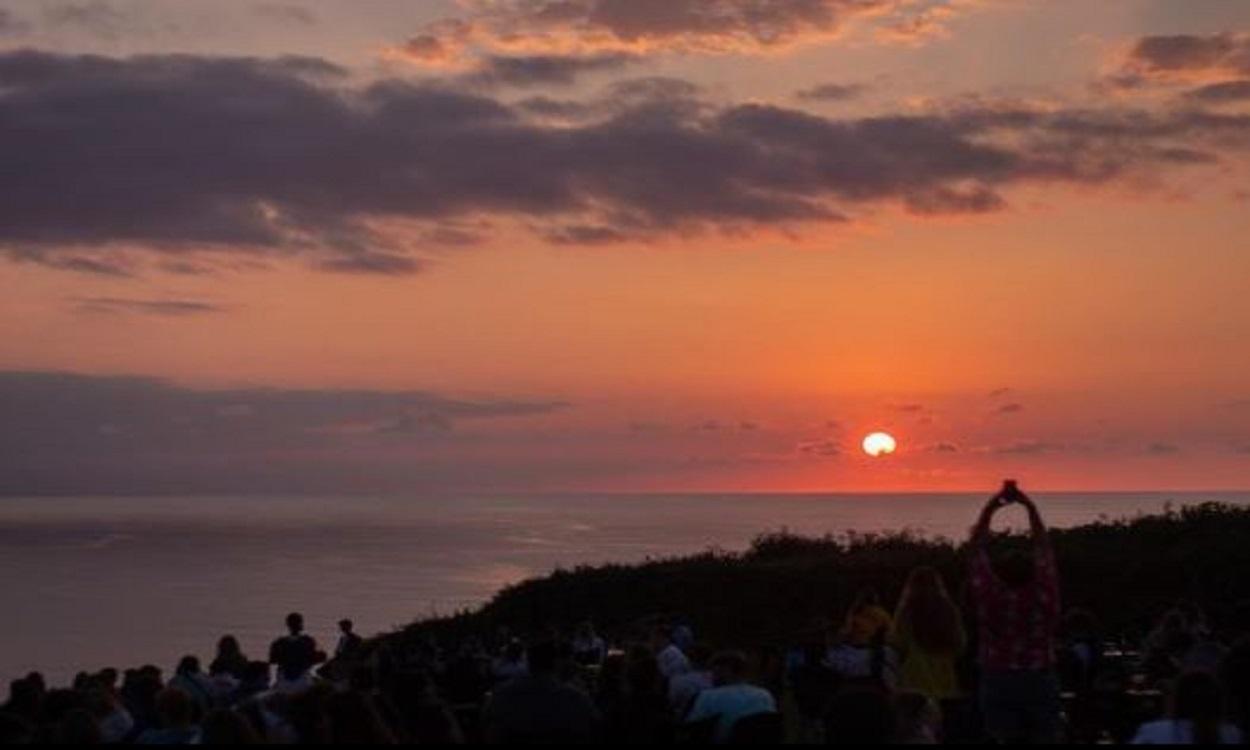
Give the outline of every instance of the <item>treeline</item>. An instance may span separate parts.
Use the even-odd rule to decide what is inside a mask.
[[[504,589],[481,609],[418,622],[389,637],[404,640],[430,634],[450,640],[496,632],[501,626],[524,636],[555,628],[568,633],[579,621],[591,619],[602,632],[622,637],[641,632],[656,617],[683,617],[695,625],[700,637],[715,645],[764,644],[783,645],[818,636],[826,626],[838,622],[856,593],[867,586],[876,589],[887,603],[895,601],[910,569],[923,564],[940,569],[956,596],[964,586],[967,550],[963,544],[911,534],[842,534],[810,539],[781,531],[760,535],[745,552],[731,553],[716,551],[631,565],[584,566],[529,580]],[[1063,581],[1064,607],[1090,609],[1102,622],[1106,633],[1133,637],[1145,632],[1161,613],[1182,599],[1199,603],[1217,629],[1250,632],[1250,508],[1210,503],[1128,519],[1107,521],[1051,532]],[[995,545],[1018,545],[1028,543],[1020,537],[1001,535]]]

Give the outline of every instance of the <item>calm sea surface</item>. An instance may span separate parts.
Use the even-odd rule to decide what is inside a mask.
[[[563,566],[697,552],[709,548],[742,549],[758,532],[785,528],[804,534],[912,528],[930,535],[963,536],[984,499],[983,495],[842,495],[546,496],[429,498],[291,497],[0,498],[0,590],[5,608],[0,621],[0,678],[7,679],[35,668],[60,681],[78,670],[152,662],[169,670],[185,652],[210,659],[217,635],[235,633],[249,654],[261,656],[289,610],[304,611],[312,633],[329,646],[337,619],[349,615],[365,635],[400,625],[421,616],[482,602],[501,586]],[[1250,504],[1250,492],[1234,493],[1133,493],[1057,494],[1037,497],[1050,524],[1064,526],[1208,500]]]

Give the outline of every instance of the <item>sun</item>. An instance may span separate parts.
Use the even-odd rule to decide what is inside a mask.
[[[862,446],[865,453],[873,457],[878,457],[894,453],[897,447],[897,442],[892,436],[884,432],[874,432],[869,434],[863,439]]]

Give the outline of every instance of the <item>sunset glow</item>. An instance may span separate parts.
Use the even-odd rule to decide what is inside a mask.
[[[0,492],[806,491],[982,489],[1011,474],[1048,489],[1225,488],[1250,485],[1250,252],[1250,99],[1241,95],[1250,40],[1250,2],[1193,4],[1158,0],[914,2],[708,3],[720,11],[656,13],[657,3],[624,3],[608,14],[590,0],[544,15],[527,2],[318,4],[134,2],[65,20],[16,3],[0,23],[0,382]],[[856,445],[880,424],[905,441],[888,461],[867,461]]]

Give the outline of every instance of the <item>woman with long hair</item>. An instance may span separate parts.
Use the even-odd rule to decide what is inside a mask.
[[[939,571],[929,567],[917,567],[909,576],[898,604],[889,640],[899,659],[899,689],[919,692],[936,701],[947,701],[961,697],[956,668],[956,662],[966,646],[966,636],[960,611],[951,599]]]

